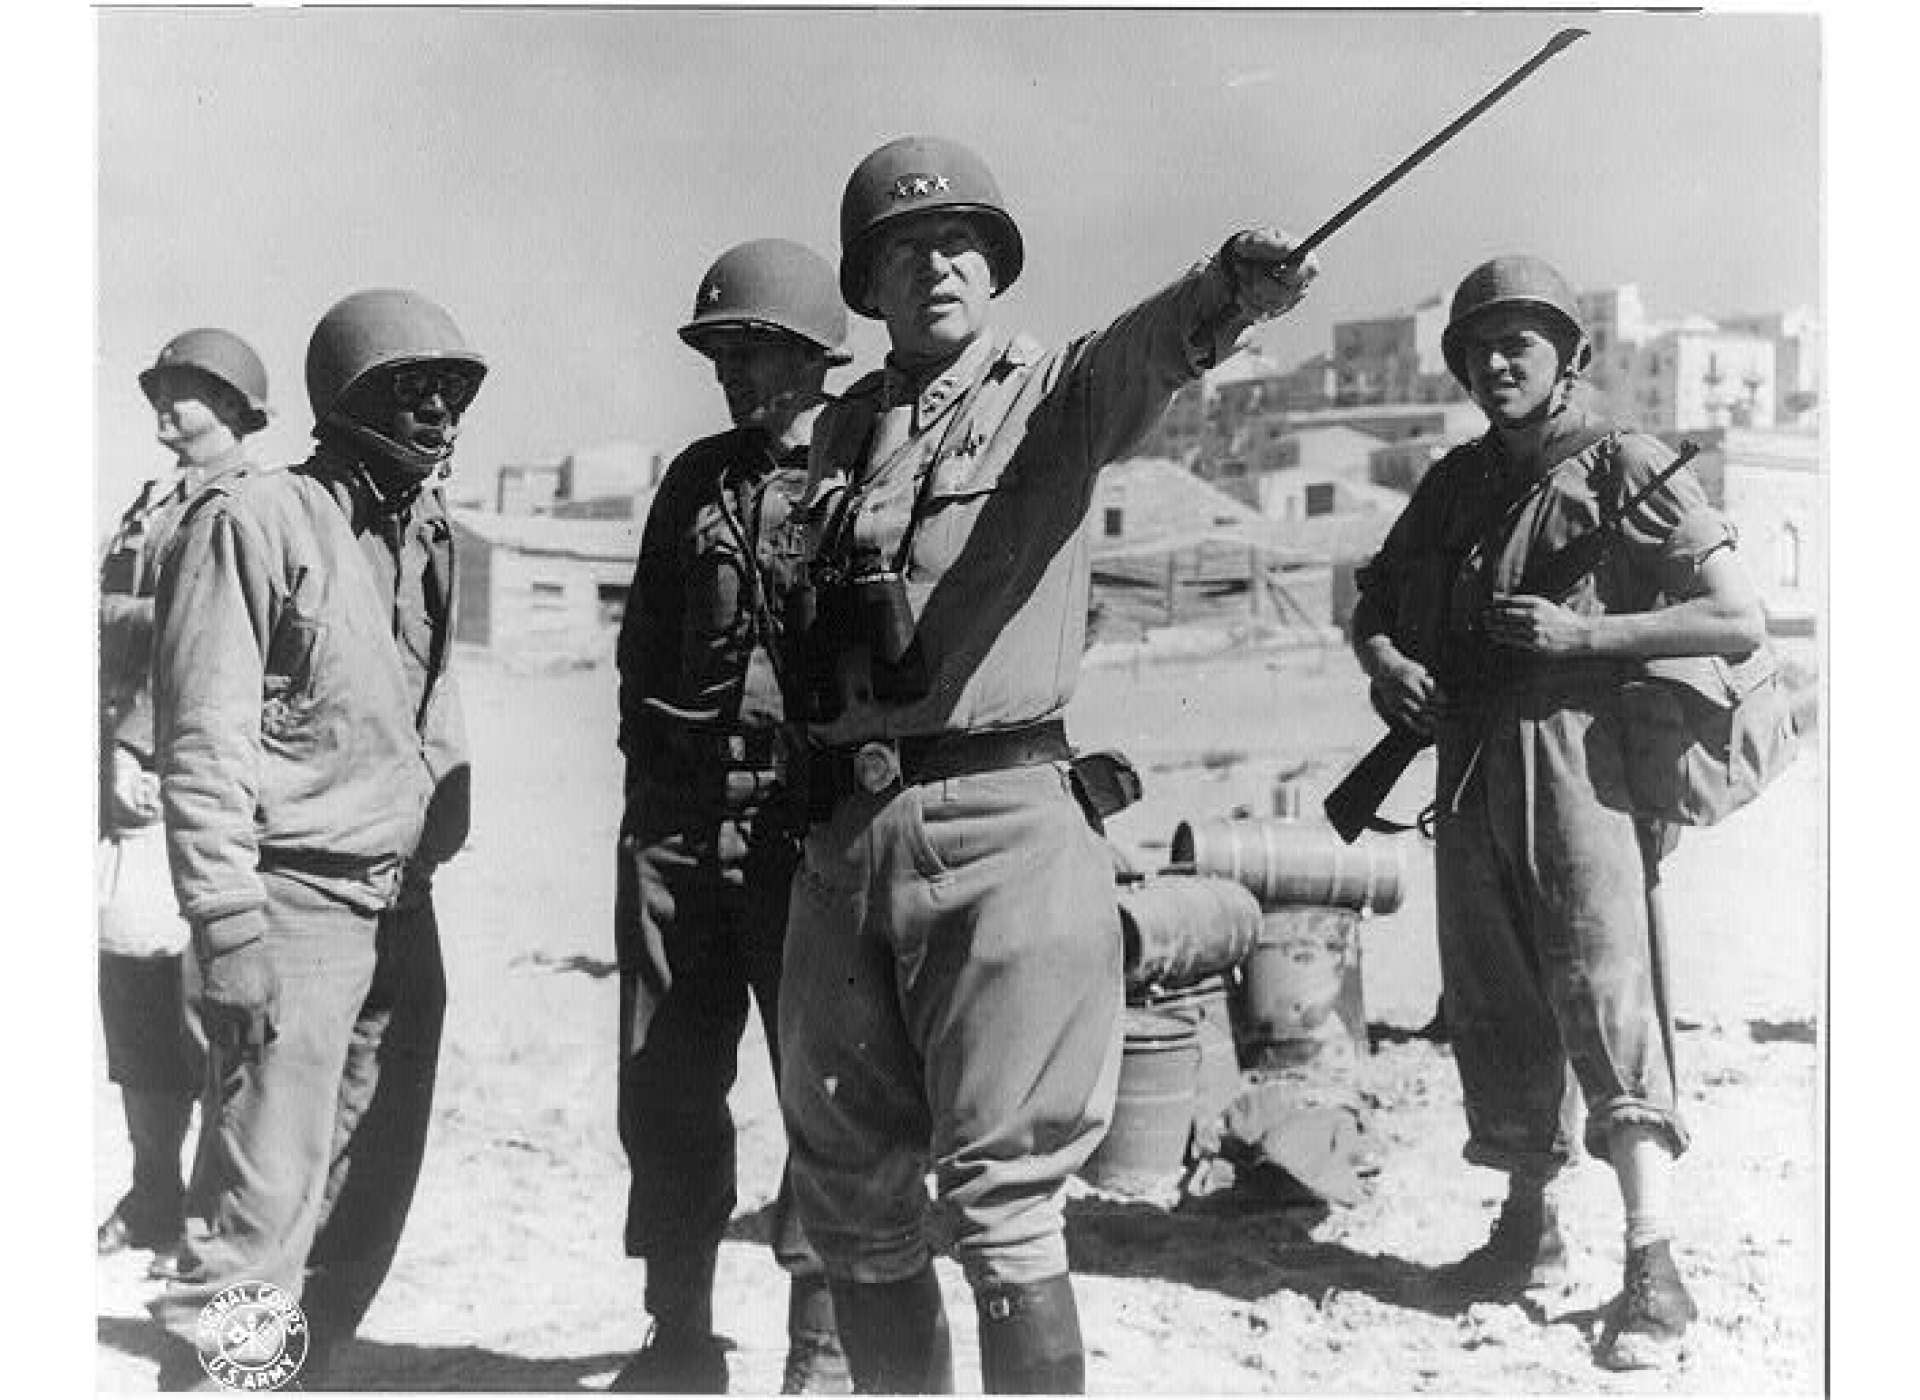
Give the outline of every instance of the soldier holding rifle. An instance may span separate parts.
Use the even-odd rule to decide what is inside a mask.
[[[1689,1142],[1677,1106],[1657,883],[1664,828],[1638,818],[1620,795],[1623,760],[1618,698],[1623,661],[1671,655],[1744,655],[1764,640],[1764,615],[1736,552],[1732,526],[1710,506],[1690,469],[1654,483],[1672,456],[1656,439],[1613,426],[1575,393],[1592,352],[1570,287],[1555,269],[1531,256],[1501,256],[1473,270],[1456,291],[1442,345],[1449,367],[1490,419],[1491,431],[1435,464],[1362,577],[1352,637],[1376,707],[1392,726],[1437,742],[1438,786],[1434,825],[1444,1011],[1463,1082],[1470,1161],[1508,1174],[1509,1192],[1489,1240],[1446,1272],[1451,1291],[1470,1297],[1511,1296],[1553,1281],[1566,1263],[1548,1186],[1575,1149],[1562,1107],[1570,1065],[1588,1106],[1583,1145],[1614,1168],[1626,1215],[1624,1282],[1603,1332],[1597,1360],[1618,1369],[1664,1364],[1696,1312],[1671,1255],[1668,1209],[1672,1164]],[[1617,544],[1581,576],[1541,588],[1542,570],[1625,503]]]

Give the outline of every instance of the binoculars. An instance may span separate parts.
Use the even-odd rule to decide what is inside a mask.
[[[884,703],[904,703],[926,697],[932,685],[903,576],[891,568],[876,565],[845,573],[818,567],[804,584],[788,595],[784,631],[795,657],[800,694],[789,699],[798,710],[795,719],[829,723],[844,709],[839,684],[839,657],[860,646],[867,650],[873,698]]]

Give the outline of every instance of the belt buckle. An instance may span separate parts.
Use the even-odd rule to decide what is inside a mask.
[[[852,757],[852,769],[856,784],[868,794],[877,795],[892,786],[902,776],[897,745],[891,743],[875,741],[861,744]]]

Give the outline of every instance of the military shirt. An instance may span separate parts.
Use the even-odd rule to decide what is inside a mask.
[[[1524,461],[1508,456],[1493,433],[1452,451],[1429,471],[1358,582],[1399,647],[1434,672],[1452,700],[1465,703],[1459,727],[1441,727],[1442,782],[1460,758],[1451,740],[1472,740],[1488,704],[1515,704],[1525,694],[1544,704],[1590,708],[1618,684],[1623,663],[1613,658],[1536,656],[1488,643],[1477,622],[1487,605],[1500,596],[1529,592],[1539,562],[1598,528],[1605,513],[1636,497],[1674,456],[1657,438],[1618,428],[1590,410],[1572,406],[1553,416],[1536,455]],[[1693,592],[1698,569],[1713,552],[1736,544],[1733,526],[1709,501],[1692,468],[1683,468],[1619,521],[1620,538],[1598,565],[1555,601],[1583,616],[1643,612]]]
[[[787,595],[802,576],[805,539],[792,509],[807,478],[804,447],[778,456],[764,431],[745,427],[695,442],[667,468],[649,512],[617,646],[620,687],[620,748],[633,762],[675,722],[722,730],[768,730],[782,722],[785,710],[778,664]]]
[[[812,550],[836,536],[842,509],[852,551],[890,564],[914,521],[903,577],[932,686],[924,698],[886,702],[873,696],[868,655],[857,645],[841,656],[839,717],[809,727],[816,741],[838,745],[881,737],[1012,727],[1054,716],[1072,696],[1085,643],[1091,574],[1088,518],[1097,471],[1125,454],[1157,421],[1176,390],[1228,353],[1252,320],[1239,311],[1226,278],[1209,259],[1100,329],[1049,353],[1026,337],[976,340],[927,384],[912,383],[896,366],[862,379],[822,413],[814,438],[805,510]]]

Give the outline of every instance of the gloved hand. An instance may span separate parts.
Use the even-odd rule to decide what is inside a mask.
[[[1283,231],[1269,226],[1240,231],[1227,240],[1221,249],[1221,263],[1241,307],[1257,320],[1285,313],[1298,304],[1321,271],[1316,255],[1310,254],[1296,264],[1290,261],[1296,241]]]
[[[241,1059],[258,1058],[260,1051],[275,1039],[280,981],[263,939],[257,937],[239,945],[204,953],[201,958],[202,991],[197,1005],[209,1043],[237,1053]]]
[[[160,787],[158,776],[145,768],[138,757],[130,749],[115,745],[110,760],[107,824],[115,830],[132,830],[150,826],[161,818]]]

